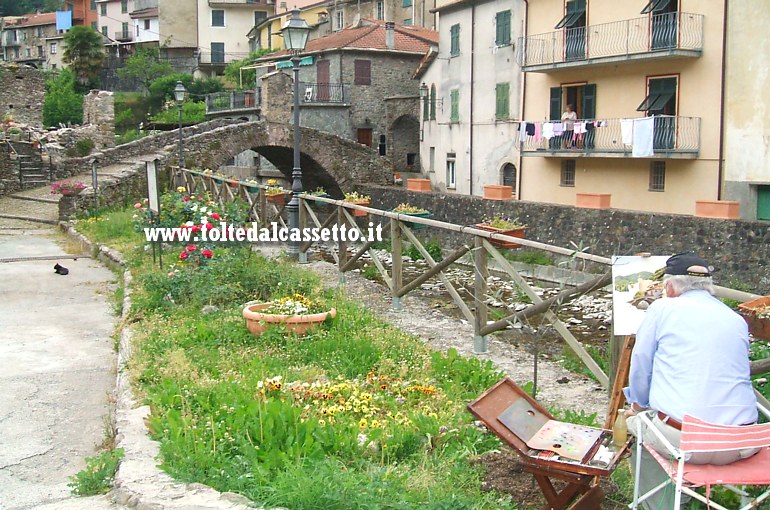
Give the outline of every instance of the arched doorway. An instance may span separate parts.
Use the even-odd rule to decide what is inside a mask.
[[[502,173],[502,182],[504,186],[511,186],[513,194],[515,197],[517,193],[517,173],[515,165],[511,163],[507,163],[503,166]]]

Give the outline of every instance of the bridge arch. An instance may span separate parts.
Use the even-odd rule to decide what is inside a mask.
[[[310,128],[301,128],[300,149],[300,162],[303,173],[303,186],[307,191],[322,186],[338,199],[344,192],[352,190],[356,182],[365,182],[371,184],[387,184],[392,181],[393,165],[388,157],[380,157],[377,151],[353,141]],[[229,159],[245,150],[252,149],[261,154],[279,169],[289,179],[293,166],[293,129],[291,125],[261,121],[252,121],[223,126],[185,139],[185,161],[193,161],[196,165],[214,169],[225,164]]]

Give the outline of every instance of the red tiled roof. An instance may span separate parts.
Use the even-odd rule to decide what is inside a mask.
[[[386,45],[386,30],[383,21],[366,20],[372,24],[361,26],[345,28],[329,35],[308,41],[304,53],[309,53],[346,48],[353,49],[389,50]],[[395,44],[391,51],[425,54],[430,47],[438,44],[438,33],[427,29],[409,26],[397,26],[394,28]],[[288,51],[284,50],[265,56],[263,60],[273,60],[277,57],[288,55]]]
[[[50,13],[34,14],[25,15],[25,20],[17,25],[19,27],[31,26],[46,25],[56,24],[56,15],[55,11]]]

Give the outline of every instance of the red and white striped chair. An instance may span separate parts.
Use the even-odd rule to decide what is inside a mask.
[[[674,509],[679,509],[682,493],[704,502],[710,509],[727,510],[724,506],[709,500],[711,485],[722,485],[741,496],[741,506],[737,509],[744,510],[756,508],[770,496],[770,423],[746,426],[730,426],[711,424],[688,415],[683,418],[679,449],[674,447],[659,431],[645,414],[639,413],[636,438],[642,438],[642,421],[669,451],[669,456],[663,455],[638,439],[636,457],[636,473],[640,471],[641,447],[645,447],[670,477],[643,495],[639,495],[639,476],[635,477],[634,500],[629,506],[635,510],[640,502],[671,484],[675,487]],[[693,464],[682,461],[687,453],[737,450],[744,448],[761,448],[759,452],[749,458],[726,465]],[[749,485],[769,486],[761,495],[751,498],[741,486]],[[692,489],[706,486],[705,496]],[[762,413],[770,418],[770,411],[758,405]]]

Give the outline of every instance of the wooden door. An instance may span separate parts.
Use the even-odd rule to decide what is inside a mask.
[[[357,139],[358,143],[371,147],[372,145],[372,128],[359,128],[357,131]]]
[[[328,101],[330,96],[329,86],[330,78],[330,60],[318,60],[316,65],[317,69],[317,101]]]

